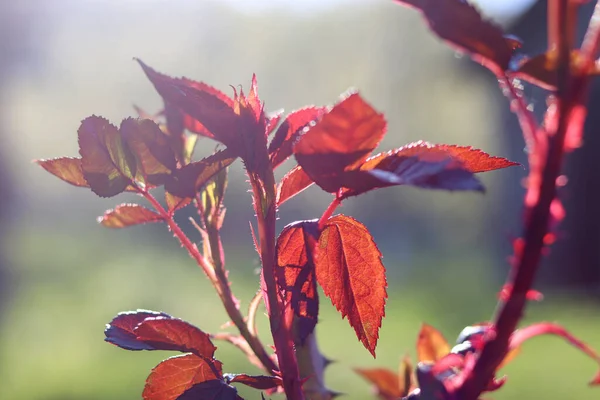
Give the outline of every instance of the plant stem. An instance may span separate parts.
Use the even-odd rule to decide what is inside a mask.
[[[318,227],[319,231],[320,231],[324,228],[325,224],[329,218],[333,215],[333,213],[337,208],[337,207],[341,205],[341,201],[340,197],[336,195],[336,196],[325,211],[321,217],[318,222]]]
[[[156,198],[146,190],[137,187],[137,191],[145,198],[164,219],[170,229],[183,247],[187,250],[189,254],[197,263],[205,273],[211,282],[211,283],[215,284],[217,281],[214,269],[208,260],[204,257],[195,244],[191,242],[191,241],[175,221],[172,215],[166,210],[164,208]]]
[[[258,359],[259,359],[267,373],[272,374],[278,367],[267,353],[265,348],[258,336],[250,332],[249,327],[242,315],[230,287],[225,268],[225,261],[221,238],[218,229],[212,224],[206,224],[206,230],[209,240],[215,273],[218,281],[218,286],[217,290],[228,314],[234,324],[238,329],[241,335],[246,341]]]
[[[567,38],[567,14],[568,0],[554,0],[554,4],[550,3],[549,7],[557,7],[554,14],[557,20],[549,22],[557,24],[561,33],[558,39],[558,88],[556,93],[558,104],[558,123],[554,132],[548,132],[548,149],[545,155],[541,181],[539,185],[539,195],[527,218],[525,229],[523,249],[517,255],[517,261],[510,274],[508,280],[513,288],[507,301],[499,304],[494,324],[496,336],[485,345],[475,365],[463,384],[458,390],[457,397],[463,400],[475,400],[486,387],[493,377],[497,368],[507,352],[511,335],[515,330],[524,312],[528,292],[532,287],[539,264],[550,219],[550,206],[556,195],[556,179],[560,174],[564,153],[564,143],[569,124],[569,117],[573,106],[574,92],[571,84],[570,47]]]
[[[289,304],[285,304],[278,292],[275,275],[276,261],[275,243],[276,199],[275,181],[272,168],[268,167],[267,172],[263,174],[262,179],[255,173],[248,171],[253,193],[254,204],[257,220],[260,254],[262,263],[263,295],[268,306],[269,318],[272,335],[284,386],[285,393],[288,400],[303,400],[304,396],[299,376],[299,371],[291,332],[293,317],[293,313]]]
[[[138,188],[138,192],[148,200],[155,209],[165,220],[171,230],[180,243],[203,270],[215,288],[220,298],[229,317],[239,330],[241,334],[257,357],[261,362],[266,372],[270,374],[278,368],[269,356],[259,338],[250,334],[243,317],[237,305],[237,302],[230,289],[228,280],[224,271],[222,246],[218,232],[216,234],[207,228],[207,232],[210,238],[211,252],[213,256],[213,264],[210,263],[202,254],[193,242],[185,234],[168,211],[164,209],[158,200],[147,191]],[[219,253],[218,257],[214,256]]]

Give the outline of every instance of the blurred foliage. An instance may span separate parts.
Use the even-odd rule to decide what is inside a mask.
[[[32,159],[77,153],[76,130],[82,118],[96,113],[117,122],[133,114],[132,101],[152,113],[161,106],[159,97],[131,59],[135,55],[168,75],[186,75],[228,91],[228,84],[249,86],[252,72],[258,75],[259,89],[269,111],[282,107],[289,111],[307,104],[329,104],[353,85],[390,121],[383,149],[420,139],[478,146],[493,154],[505,155],[497,129],[499,103],[490,94],[489,76],[464,69],[464,62],[430,35],[417,14],[385,0],[354,2],[296,14],[280,9],[258,13],[242,12],[214,2],[32,0],[19,3],[18,12],[28,33],[29,64],[11,72],[11,79],[1,88],[5,135],[2,149],[16,183],[12,190],[17,200],[11,214],[10,234],[2,238],[2,248],[11,260],[12,294],[0,328],[0,399],[86,400],[139,398],[146,375],[168,353],[126,352],[103,342],[103,327],[118,311],[142,308],[161,310],[194,323],[206,331],[217,332],[226,319],[212,287],[162,226],[146,226],[113,232],[94,223],[94,218],[116,203],[64,184],[30,163]],[[412,352],[422,320],[434,325],[452,339],[464,326],[490,317],[499,285],[493,270],[506,263],[489,255],[490,242],[509,244],[509,232],[498,231],[492,221],[520,218],[505,211],[506,175],[515,180],[516,173],[496,172],[483,177],[488,195],[456,194],[410,189],[383,190],[346,201],[340,211],[354,216],[369,227],[382,251],[390,282],[390,297],[375,361],[360,345],[346,321],[342,321],[323,295],[318,337],[323,352],[337,362],[326,371],[329,386],[359,400],[369,397],[368,385],[351,371],[352,367],[386,366],[394,369],[406,351]],[[592,399],[596,395],[585,384],[594,371],[594,364],[554,338],[534,340],[507,370],[510,378],[507,386],[493,396],[497,399]],[[254,219],[241,166],[235,165],[225,204],[228,208],[224,229],[224,243],[235,292],[245,306],[258,286],[257,257],[252,248],[247,221]],[[569,294],[548,294],[545,303],[531,306],[528,320],[557,320],[599,349],[599,309]],[[314,218],[328,205],[327,196],[313,187],[283,206],[280,216],[280,228],[295,219]],[[228,344],[219,344],[217,354],[229,372],[255,372]],[[215,144],[205,139],[199,143],[199,154],[211,152]],[[260,329],[269,343],[266,317],[260,314]],[[17,3],[0,0],[0,13],[11,10],[5,5]],[[197,239],[186,220],[182,214],[181,224]],[[241,391],[250,399],[259,398],[258,392]],[[133,201],[135,196],[121,196],[120,201]]]

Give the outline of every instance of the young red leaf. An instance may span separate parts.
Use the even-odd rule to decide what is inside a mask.
[[[435,32],[440,38],[459,50],[469,52],[473,59],[487,67],[496,74],[500,74],[508,68],[516,44],[514,39],[505,37],[501,29],[493,23],[484,20],[478,11],[468,2],[464,0],[396,0],[396,2],[414,7],[420,10],[425,18],[431,30]]]
[[[173,400],[177,399],[187,390],[196,384],[213,380],[220,380],[222,376],[222,367],[219,361],[210,362],[193,354],[186,354],[169,358],[163,361],[154,368],[148,377],[142,395],[144,400]]]
[[[417,339],[417,353],[419,362],[435,362],[441,359],[450,353],[450,346],[442,334],[436,328],[423,323]]]
[[[397,185],[411,185],[425,188],[455,190],[483,190],[483,186],[473,174],[519,165],[504,158],[491,156],[481,150],[466,146],[444,145],[435,145],[419,141],[385,153],[378,154],[370,158],[356,171],[349,171],[344,174],[341,181],[346,189],[342,192],[344,198],[360,194],[370,190]]]
[[[384,400],[396,400],[404,395],[403,394],[400,389],[400,383],[398,374],[387,369],[382,368],[368,369],[359,369],[357,368],[353,370],[365,379],[374,385],[375,390],[378,397]]]
[[[226,374],[225,379],[230,383],[240,383],[253,388],[261,390],[273,389],[274,388],[281,387],[283,384],[281,377],[277,376],[253,376],[245,374],[238,374],[234,375],[230,374]]]
[[[182,395],[177,398],[177,400],[244,400],[237,394],[237,390],[233,387],[220,380],[210,380],[195,385],[189,389],[185,391]]]
[[[122,228],[135,225],[154,222],[161,222],[163,219],[160,215],[153,211],[137,204],[122,204],[106,212],[103,216],[98,218],[98,222],[104,226],[110,228]]]
[[[363,100],[357,92],[349,94],[329,111],[323,115],[321,119],[304,134],[300,138],[294,148],[294,153],[298,163],[312,180],[326,191],[333,193],[343,186],[340,182],[340,176],[346,171],[357,169],[367,158],[376,147],[385,134],[386,124],[384,117]]]
[[[318,119],[323,113],[325,109],[321,107],[308,107],[290,113],[276,131],[275,135],[269,145],[269,154],[274,169],[292,155],[294,145],[300,135],[307,126]]]
[[[135,310],[137,311],[122,312],[117,315],[110,323],[106,325],[105,334],[105,341],[113,344],[128,350],[151,350],[152,346],[137,340],[137,336],[133,332],[136,326],[146,319],[160,316],[167,318],[172,318],[168,314],[160,312],[145,310]]]
[[[277,187],[277,205],[280,206],[285,202],[310,186],[315,182],[305,173],[301,166],[296,166],[285,175]]]
[[[563,338],[569,342],[569,343],[583,352],[600,365],[600,355],[585,343],[574,336],[563,327],[557,324],[548,322],[541,322],[519,329],[512,334],[510,340],[510,349],[517,349],[527,340],[537,336],[546,334],[555,335]],[[600,371],[598,375],[590,383],[590,385],[596,385],[600,384]]]
[[[147,318],[135,327],[133,332],[136,336],[136,339],[152,346],[154,350],[172,350],[184,352],[190,352],[209,359],[213,357],[216,348],[212,343],[208,334],[205,333],[196,327],[182,320],[170,317],[159,316]]]
[[[216,348],[210,340],[209,336],[193,325],[164,313],[142,310],[134,312],[119,313],[107,326],[105,330],[106,341],[128,350],[172,350],[184,352],[191,352],[199,356],[211,359]]]
[[[78,132],[78,136],[83,174],[92,191],[102,197],[112,197],[126,190],[136,174],[136,161],[131,151],[123,141],[117,128],[105,119],[97,116],[92,116],[83,120]]]
[[[121,123],[120,132],[123,139],[126,142],[136,158],[138,175],[136,179],[141,180],[148,185],[156,186],[164,184],[169,174],[177,168],[177,161],[175,155],[167,137],[155,122],[147,119],[143,120],[128,118]]]
[[[210,179],[220,171],[233,163],[237,157],[233,155],[232,150],[225,149],[201,160],[187,165],[182,168],[175,171],[170,175],[165,184],[165,190],[173,195],[183,198],[188,197],[193,198],[203,185]]]
[[[382,319],[385,313],[385,303],[387,299],[385,269],[381,261],[381,254],[367,228],[359,222],[349,217],[342,215],[338,215],[328,220],[319,238],[316,262],[316,277],[324,292],[331,300],[336,309],[341,312],[342,317],[348,317],[350,324],[354,329],[359,339],[370,352],[374,356]]]
[[[232,148],[239,147],[240,120],[233,107],[234,101],[216,89],[206,84],[183,78],[172,78],[157,72],[145,64],[141,60],[137,60],[146,74],[166,103],[170,103],[195,120],[184,119],[184,126],[190,131],[213,138]]]
[[[296,222],[285,227],[277,239],[276,250],[276,257],[277,263],[276,278],[279,289],[290,304],[296,315],[296,328],[297,338],[300,343],[304,343],[309,334],[313,332],[317,322],[319,306],[315,275],[315,267],[311,247],[311,240],[313,245],[318,235],[318,225],[317,220]]]
[[[178,210],[190,204],[193,198],[187,197],[179,197],[170,193],[165,190],[165,201],[167,205],[168,210],[171,212]]]
[[[266,119],[267,123],[266,128],[266,132],[267,136],[271,135],[274,132],[278,125],[280,121],[284,111],[283,109],[279,109],[266,115]]]
[[[60,158],[36,160],[35,162],[47,171],[64,181],[78,187],[90,187],[84,176],[81,163],[81,158],[62,157]]]

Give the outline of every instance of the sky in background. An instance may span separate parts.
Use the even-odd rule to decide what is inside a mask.
[[[250,12],[258,12],[275,7],[282,8],[291,8],[300,12],[316,10],[333,7],[338,7],[344,3],[365,3],[375,1],[373,0],[304,0],[300,1],[288,0],[223,0],[229,3]],[[478,4],[485,13],[494,18],[502,21],[509,20],[517,16],[522,13],[536,1],[534,0],[473,0],[472,2]]]

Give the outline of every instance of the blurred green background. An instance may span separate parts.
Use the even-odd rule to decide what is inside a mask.
[[[62,400],[137,399],[150,369],[170,354],[157,352],[127,352],[103,342],[103,326],[119,311],[141,308],[162,310],[214,333],[227,321],[212,287],[163,226],[146,226],[114,231],[99,226],[94,219],[118,203],[136,200],[132,195],[108,200],[63,183],[31,163],[32,159],[77,155],[76,131],[81,120],[94,113],[115,122],[134,114],[132,103],[154,113],[162,103],[132,57],[138,57],[161,72],[201,80],[230,93],[229,85],[248,87],[253,72],[257,74],[260,94],[268,110],[292,110],[308,104],[332,104],[348,87],[355,87],[389,119],[388,134],[381,148],[397,147],[416,140],[469,145],[525,162],[519,133],[492,76],[431,36],[417,13],[384,0],[342,1],[231,1],[0,0],[0,240],[1,303],[0,314],[0,399]],[[389,298],[375,361],[323,295],[317,335],[322,352],[336,362],[327,369],[327,384],[350,399],[371,399],[369,386],[352,372],[352,368],[377,366],[395,369],[404,353],[414,354],[415,337],[423,321],[440,328],[451,341],[464,326],[490,318],[507,266],[511,237],[519,233],[522,167],[482,175],[487,194],[435,192],[405,188],[384,189],[345,202],[341,210],[368,225],[384,255],[389,281]],[[521,356],[505,369],[510,381],[493,399],[598,399],[600,392],[585,386],[598,366],[555,337],[527,342]],[[233,288],[245,308],[258,286],[258,259],[253,250],[248,225],[253,216],[248,189],[240,164],[231,168],[224,241]],[[529,306],[526,321],[556,320],[596,348],[600,348],[600,311],[598,297],[577,285],[549,285],[544,302]],[[318,217],[328,204],[328,195],[313,187],[284,205],[280,213],[280,228],[293,220]],[[489,16],[508,24],[528,7],[532,1],[487,1]],[[217,354],[228,372],[256,372],[236,350],[220,342]],[[200,140],[197,151],[206,154],[214,148],[212,141]],[[266,317],[258,316],[265,341],[269,342]],[[240,390],[247,399],[260,399],[258,391]],[[199,240],[182,215],[181,223],[195,240]],[[575,266],[563,262],[560,269],[567,271]]]

